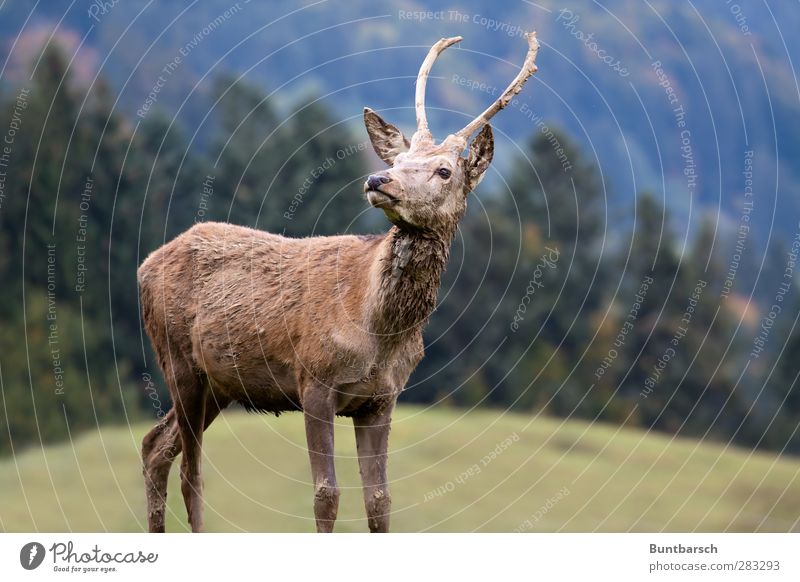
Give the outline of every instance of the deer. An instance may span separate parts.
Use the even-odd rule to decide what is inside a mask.
[[[463,128],[437,144],[429,128],[425,108],[426,84],[431,68],[443,50],[461,41],[461,37],[443,38],[433,45],[419,68],[415,91],[416,131],[410,139],[368,107],[362,115],[374,152],[389,168],[369,175],[362,188],[369,205],[384,212],[392,227],[384,234],[291,238],[229,223],[200,222],[151,253],[137,270],[141,316],[174,405],[142,441],[142,456],[149,532],[164,532],[168,475],[179,453],[181,488],[191,532],[203,532],[202,433],[227,406],[237,402],[249,411],[275,413],[302,411],[313,485],[313,511],[317,532],[333,532],[340,494],[334,466],[334,423],[336,416],[352,417],[369,532],[388,532],[391,503],[387,473],[388,439],[396,400],[424,354],[423,329],[436,305],[441,280],[459,223],[465,213],[468,194],[479,184],[493,158],[494,142],[489,120],[512,100],[537,68],[535,62],[539,45],[534,32],[526,34],[528,51],[520,71],[497,100]]]

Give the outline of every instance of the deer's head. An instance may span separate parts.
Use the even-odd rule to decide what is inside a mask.
[[[375,152],[391,168],[370,175],[364,185],[367,198],[374,207],[383,209],[390,221],[402,228],[427,229],[435,230],[441,225],[451,225],[459,221],[466,207],[466,197],[481,180],[493,158],[493,138],[489,120],[510,102],[521,89],[526,80],[537,70],[535,60],[539,45],[534,32],[527,34],[529,49],[520,72],[497,100],[480,115],[459,131],[436,143],[428,127],[425,109],[425,91],[427,78],[435,60],[444,49],[461,41],[461,37],[442,39],[431,48],[419,71],[416,87],[415,105],[417,122],[417,129],[410,142],[397,127],[386,122],[376,113],[367,107],[364,112],[365,124]],[[469,145],[467,156],[463,155],[470,138],[476,131],[480,131]]]

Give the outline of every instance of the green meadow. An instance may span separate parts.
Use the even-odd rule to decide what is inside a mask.
[[[396,413],[391,437],[390,473],[393,502],[392,530],[396,532],[613,531],[800,531],[800,459],[740,449],[713,442],[671,438],[661,434],[578,421],[485,410],[477,411],[403,406]],[[0,461],[0,529],[7,531],[142,531],[146,529],[144,496],[138,449],[150,423],[109,427],[75,436],[72,442],[22,451]],[[312,497],[302,418],[297,412],[276,417],[233,410],[224,414],[207,430],[203,449],[207,531],[313,532]],[[348,419],[337,419],[337,474],[342,491],[336,532],[366,532],[352,427]],[[187,530],[176,462],[170,479],[167,531]]]

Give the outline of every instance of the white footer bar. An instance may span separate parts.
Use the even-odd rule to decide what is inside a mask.
[[[92,579],[113,581],[177,578],[198,572],[205,580],[225,576],[230,580],[248,579],[269,580],[300,580],[351,581],[359,579],[421,581],[428,580],[507,580],[512,577],[531,580],[573,580],[582,575],[592,580],[639,581],[693,580],[762,581],[800,580],[800,537],[796,534],[392,534],[388,535],[350,534],[333,535],[297,534],[6,534],[0,535],[0,580]]]

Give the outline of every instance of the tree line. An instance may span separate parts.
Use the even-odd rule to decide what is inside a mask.
[[[775,302],[740,291],[751,282],[757,264],[745,256],[732,285],[725,237],[711,218],[689,236],[681,236],[657,195],[645,193],[629,198],[612,196],[598,169],[570,137],[541,122],[512,164],[496,164],[495,173],[473,195],[455,243],[437,307],[426,333],[426,356],[402,397],[403,401],[467,407],[487,406],[609,422],[775,450],[800,451],[800,398],[795,387],[800,364],[800,335],[795,326],[798,313],[791,246],[775,240],[759,270],[762,288],[779,289],[790,281],[758,354],[752,351]],[[115,93],[103,79],[88,88],[72,83],[63,54],[47,48],[28,86],[8,88],[2,93],[0,127],[0,272],[4,300],[0,304],[1,453],[64,439],[101,424],[160,417],[172,406],[140,325],[135,269],[149,252],[200,220],[223,220],[294,236],[379,232],[388,226],[379,212],[370,211],[359,191],[365,175],[376,165],[362,127],[340,123],[324,104],[312,98],[279,109],[262,88],[222,74],[207,93],[213,107],[208,138],[198,146],[166,112],[153,109],[142,119],[114,110]]]

